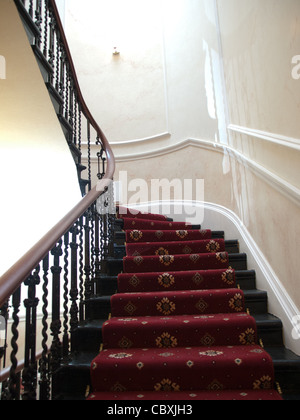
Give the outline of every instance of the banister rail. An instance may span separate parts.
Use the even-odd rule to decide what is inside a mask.
[[[47,400],[60,398],[61,386],[58,373],[63,363],[68,360],[78,347],[77,333],[80,323],[88,322],[89,316],[86,305],[91,296],[101,292],[98,281],[105,272],[106,264],[114,234],[114,215],[113,178],[115,170],[115,159],[108,141],[86,105],[79,84],[71,54],[59,15],[55,0],[14,0],[20,13],[35,54],[41,60],[40,65],[45,82],[52,96],[54,106],[78,168],[78,173],[85,171],[88,177],[84,188],[81,183],[83,195],[87,185],[89,191],[79,203],[12,267],[0,279],[0,321],[4,319],[6,326],[5,338],[0,329],[0,400]],[[93,138],[98,149],[98,164],[94,176],[91,155]],[[87,155],[87,169],[82,164],[82,151],[85,144]],[[92,182],[98,178],[97,185],[92,188]]]
[[[107,180],[111,179],[108,174],[103,180],[98,183],[98,186],[93,188],[76,206],[34,246],[12,267],[4,274],[0,277],[0,308],[4,305],[9,298],[25,280],[45,256],[55,245],[61,237],[65,235],[76,222],[102,194],[106,192],[108,185]]]

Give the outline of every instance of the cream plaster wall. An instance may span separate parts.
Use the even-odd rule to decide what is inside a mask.
[[[157,85],[151,81],[157,101],[164,94],[165,106],[161,116],[154,113],[154,101],[148,110],[143,102],[149,105],[146,94],[138,105],[128,101],[127,108],[143,108],[143,116],[123,134],[124,126],[117,123],[120,113],[116,104],[110,102],[111,80],[116,74],[116,62],[122,68],[127,58],[122,49],[117,62],[111,58],[104,65],[107,79],[99,78],[97,83],[87,84],[85,92],[90,105],[97,111],[97,103],[106,99],[106,113],[98,114],[98,121],[107,124],[107,138],[117,142],[114,147],[117,158],[116,181],[120,171],[128,171],[128,181],[138,178],[144,179],[150,184],[152,178],[205,179],[205,201],[217,204],[233,211],[252,237],[266,262],[270,264],[284,291],[293,300],[293,314],[300,310],[299,276],[298,262],[300,187],[299,181],[300,145],[300,80],[294,80],[292,58],[300,53],[300,4],[298,0],[162,0],[162,13],[163,55],[156,50],[157,66],[164,74],[164,86],[161,88],[161,73],[157,71]],[[267,284],[267,279],[259,278],[258,284],[270,292],[270,310],[278,316],[278,300],[272,298],[272,284]],[[74,21],[67,31],[71,41],[80,16],[73,13],[69,18]],[[133,71],[128,73],[129,81],[118,93],[135,88]],[[79,77],[84,77],[84,72],[78,55]],[[147,118],[155,124],[148,130]],[[120,94],[120,104],[125,105],[124,96]],[[96,63],[100,68],[105,57]],[[94,65],[89,60],[90,72]],[[106,57],[112,55],[110,47]],[[144,85],[148,85],[146,72]],[[100,42],[97,37],[96,52]],[[161,124],[165,117],[166,127]],[[138,55],[134,59],[138,63]]]
[[[161,4],[159,0],[146,1],[134,0],[129,0],[125,2],[121,0],[86,0],[83,8],[81,0],[68,0],[67,5],[66,31],[70,41],[70,45],[83,92],[87,98],[91,111],[112,143],[126,140],[137,139],[167,132],[167,122],[164,83],[164,71]],[[114,46],[118,49],[121,55],[113,56]]]
[[[60,126],[24,29],[13,1],[1,0],[0,5],[0,54],[6,58],[6,80],[0,80],[0,145],[1,161],[0,170],[1,188],[0,229],[1,233],[0,250],[0,275],[21,257],[81,199],[77,178],[76,168]]]
[[[214,81],[219,81],[221,76],[218,64],[218,40],[215,28],[213,3],[209,0],[127,0],[114,0],[110,2],[103,0],[87,0],[83,9],[81,0],[66,0],[66,31],[82,88],[90,108],[114,147],[116,156],[131,155],[168,146],[186,138],[193,137],[213,139],[226,135],[226,128],[223,121],[222,98],[215,103]],[[114,45],[118,47],[120,55],[116,57],[112,55]],[[215,69],[211,68],[214,61]]]
[[[224,66],[225,78],[230,124],[232,128],[230,132],[230,144],[235,148],[299,188],[300,132],[300,120],[299,116],[300,108],[300,82],[292,77],[292,71],[295,66],[292,62],[293,57],[299,54],[300,28],[299,22],[300,16],[300,4],[298,0],[250,0],[217,0],[218,7]]]

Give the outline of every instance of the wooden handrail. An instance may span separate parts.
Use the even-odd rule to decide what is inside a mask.
[[[60,32],[61,41],[64,45],[75,86],[82,112],[93,127],[102,143],[103,148],[106,154],[107,162],[106,174],[102,180],[58,223],[34,246],[15,264],[0,278],[0,308],[4,305],[11,296],[17,290],[30,274],[56,244],[60,239],[101,195],[107,190],[108,185],[108,181],[112,180],[115,172],[115,160],[113,152],[106,137],[93,117],[85,102],[81,91],[68,44],[55,0],[49,0]]]
[[[106,175],[98,184],[55,226],[13,266],[0,278],[0,308],[4,305],[10,297],[26,279],[40,262],[55,245],[65,233],[69,231],[74,224],[99,197],[102,194],[106,191],[108,185],[107,180],[111,180],[114,172],[114,161],[111,161],[111,165],[109,165],[110,161],[108,159],[108,170]]]

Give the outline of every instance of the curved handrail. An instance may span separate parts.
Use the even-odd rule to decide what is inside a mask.
[[[11,268],[0,278],[0,308],[4,305],[10,297],[26,279],[39,263],[55,245],[64,234],[69,231],[74,224],[87,210],[107,189],[108,184],[107,180],[111,180],[113,175],[113,163],[104,178],[98,184],[56,225]]]
[[[61,40],[64,45],[65,50],[69,64],[82,112],[93,127],[102,143],[103,148],[106,154],[107,162],[106,174],[98,184],[58,223],[33,247],[15,264],[0,278],[0,308],[6,303],[11,296],[21,285],[40,262],[62,237],[103,193],[107,191],[108,181],[113,180],[115,169],[115,160],[113,152],[106,137],[93,117],[87,106],[82,94],[66,37],[55,0],[49,0],[51,6],[59,29]]]

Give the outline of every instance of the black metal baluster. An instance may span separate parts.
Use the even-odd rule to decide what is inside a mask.
[[[116,209],[114,197],[114,185],[113,181],[111,181],[108,190],[108,198],[109,202],[108,211],[108,230],[109,250],[109,255],[111,258],[114,254],[114,230],[116,215]]]
[[[43,50],[43,54],[46,60],[48,60],[48,11],[49,9],[48,0],[45,0],[44,5],[44,41]]]
[[[88,174],[89,188],[89,192],[91,189],[91,126],[89,121],[87,121],[87,132],[88,150]]]
[[[58,30],[56,29],[55,33],[56,43],[56,61],[55,65],[56,69],[55,76],[55,84],[54,82],[55,88],[57,93],[59,93],[60,79],[60,68],[61,60],[60,53],[61,55],[60,40],[60,34]]]
[[[53,86],[54,73],[55,55],[55,28],[56,24],[55,23],[55,19],[52,10],[49,10],[50,21],[49,24],[49,39],[48,58],[49,56],[48,62],[52,69],[51,73],[49,76],[49,81],[52,86]]]
[[[43,21],[42,16],[42,0],[36,0],[35,22],[35,23],[39,31],[39,33],[36,39],[36,45],[39,49],[41,48],[42,36],[41,31],[42,33],[42,25]]]
[[[70,299],[71,303],[70,314],[70,321],[71,343],[71,350],[72,352],[76,351],[78,343],[77,337],[78,335],[78,312],[79,312],[77,303],[78,295],[78,251],[77,236],[79,233],[79,229],[77,223],[71,230],[72,238],[72,242],[70,243],[71,253],[71,282]]]
[[[25,284],[28,288],[28,298],[23,302],[26,309],[25,352],[25,361],[23,373],[23,385],[24,387],[23,400],[36,400],[37,376],[36,348],[36,344],[37,308],[39,300],[36,296],[36,286],[40,284],[40,279],[39,274],[40,270],[40,266],[38,266],[35,271],[25,282]]]
[[[95,269],[95,223],[95,216],[96,210],[95,205],[92,205],[91,208],[91,244],[90,242],[91,248],[91,270],[92,268],[91,274],[92,294],[94,293],[94,289]]]
[[[6,366],[7,341],[7,329],[9,314],[9,304],[7,303],[0,309],[1,320],[3,324],[0,331],[1,335],[0,358],[0,370],[1,372],[1,367],[5,368]],[[8,398],[8,382],[6,379],[1,385],[1,400],[7,400]]]
[[[64,360],[68,359],[69,353],[69,332],[68,334],[69,319],[68,314],[69,310],[68,306],[69,298],[68,300],[69,272],[69,231],[64,237],[64,247],[65,245],[64,252],[64,285],[63,304],[64,308],[63,319],[64,317],[63,325],[64,329],[63,340],[63,354]]]
[[[72,134],[70,134],[71,138],[70,139],[71,142],[74,142],[74,83],[72,77],[70,77],[69,88],[69,97],[68,116],[68,121],[69,123],[72,128]]]
[[[91,228],[90,226],[91,212],[89,209],[85,214],[85,222],[84,226],[85,236],[85,264],[84,268],[85,276],[85,299],[88,300],[91,298],[92,294],[92,288],[91,275],[92,271],[91,264],[90,240],[90,234]]]
[[[79,314],[79,318],[80,322],[83,322],[85,318],[84,315],[84,244],[83,225],[83,221],[84,217],[82,216],[79,221],[79,227],[80,231],[79,236],[79,283],[80,293]]]
[[[60,96],[64,99],[65,85],[65,54],[62,42],[59,39],[60,57],[60,66],[59,83],[59,87],[58,91]],[[60,111],[61,115],[63,115],[64,111],[64,105],[63,103],[62,108]]]
[[[94,279],[94,290],[96,290],[98,284],[98,288],[100,285],[100,289],[99,291],[101,295],[102,293],[100,281],[101,279],[101,258],[100,237],[100,225],[99,216],[97,212],[95,210],[94,217],[95,246],[94,251],[94,264],[95,268]]]
[[[20,377],[21,377],[20,373],[17,373],[18,359],[17,360],[18,348],[18,343],[19,333],[18,329],[19,323],[19,316],[18,316],[20,308],[21,298],[21,286],[14,294],[12,299],[13,315],[12,334],[11,345],[12,349],[11,356],[11,365],[9,383],[9,395],[8,399],[13,400],[20,400]]]
[[[78,102],[78,148],[79,152],[81,152],[82,138],[82,113],[80,104]]]
[[[59,382],[57,378],[57,374],[59,369],[61,365],[62,355],[62,345],[60,339],[61,322],[60,317],[60,280],[62,268],[60,266],[60,258],[63,254],[62,249],[62,239],[57,245],[51,252],[54,258],[54,263],[51,268],[52,276],[52,316],[51,331],[53,338],[51,349],[51,357],[52,389],[52,399],[56,399],[59,394]]]
[[[31,18],[33,18],[33,0],[29,0],[29,8],[28,12]]]
[[[74,113],[73,111],[74,118],[73,135],[73,142],[76,147],[78,142],[77,127],[77,110],[78,104],[77,97],[75,91],[74,92]]]
[[[50,399],[50,390],[49,365],[48,348],[47,344],[48,340],[48,293],[48,286],[49,258],[49,254],[43,259],[43,299],[43,306],[42,310],[43,314],[42,323],[43,327],[42,332],[43,341],[42,342],[42,347],[43,351],[41,360],[40,365],[40,400],[44,401]]]

